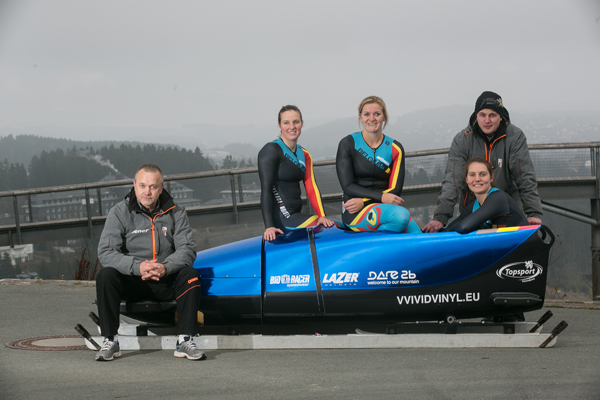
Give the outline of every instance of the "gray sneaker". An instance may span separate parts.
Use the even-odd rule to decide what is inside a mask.
[[[115,358],[121,357],[120,346],[118,341],[111,341],[107,338],[105,338],[101,348],[96,355],[95,358],[98,361],[111,361]]]
[[[190,338],[184,342],[176,344],[176,349],[173,356],[180,358],[186,357],[190,360],[202,360],[206,358],[206,354],[201,350],[197,346]]]

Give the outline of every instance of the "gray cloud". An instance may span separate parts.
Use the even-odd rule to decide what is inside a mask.
[[[374,93],[384,98],[392,115],[457,104],[471,104],[483,90],[499,91],[510,110],[529,112],[560,110],[600,110],[596,97],[600,90],[600,30],[598,2],[586,1],[507,1],[500,3],[468,1],[314,1],[290,2],[274,1],[166,2],[157,0],[84,2],[73,0],[1,2],[0,11],[0,128],[48,125],[80,128],[83,140],[87,128],[123,127],[173,128],[188,124],[234,125],[269,124],[276,134],[276,114],[281,105],[291,103],[300,106],[309,125],[311,120],[325,121],[354,115],[360,99]]]

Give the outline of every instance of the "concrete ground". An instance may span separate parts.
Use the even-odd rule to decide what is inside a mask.
[[[563,319],[570,325],[559,337],[556,346],[546,349],[421,349],[343,350],[276,350],[208,351],[207,361],[194,362],[173,357],[172,351],[131,351],[112,362],[94,362],[94,351],[37,351],[17,350],[6,347],[0,348],[0,398],[4,400],[17,399],[151,399],[155,398],[198,399],[321,399],[468,399],[497,398],[524,399],[600,399],[600,311],[597,305],[580,305],[580,309],[564,308],[560,303],[551,309],[555,315],[543,328],[548,332]],[[0,343],[6,343],[33,337],[76,334],[73,328],[79,322],[91,331],[94,326],[86,315],[94,309],[95,288],[86,284],[60,286],[56,283],[22,285],[0,282]],[[546,308],[526,315],[528,320],[535,320],[545,312]]]

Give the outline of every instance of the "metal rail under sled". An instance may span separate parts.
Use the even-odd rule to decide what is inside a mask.
[[[430,322],[420,323],[403,323],[386,326],[384,334],[357,329],[353,334],[287,334],[280,335],[260,334],[236,334],[235,327],[221,327],[230,330],[230,334],[206,334],[192,338],[199,348],[206,350],[273,349],[337,349],[350,348],[359,349],[382,348],[494,348],[498,347],[519,348],[551,347],[556,343],[557,335],[569,325],[563,320],[549,333],[542,333],[543,325],[552,315],[550,310],[537,322],[509,322],[495,323],[490,321],[445,323]],[[120,350],[175,350],[177,337],[173,332],[173,327],[142,325],[124,317],[119,330]],[[92,336],[85,342],[89,349],[96,350],[91,340],[101,344],[103,338],[99,336]]]

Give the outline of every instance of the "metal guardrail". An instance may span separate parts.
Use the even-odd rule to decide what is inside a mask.
[[[22,243],[19,209],[17,198],[21,196],[28,196],[29,216],[33,216],[31,196],[39,194],[83,190],[85,194],[85,202],[88,226],[91,237],[92,233],[92,215],[90,197],[90,190],[96,189],[99,209],[102,215],[102,202],[100,194],[101,188],[131,185],[131,179],[60,186],[0,192],[0,198],[13,197],[15,227],[18,243]],[[165,182],[225,176],[229,176],[234,224],[239,223],[238,201],[243,204],[244,198],[241,181],[242,174],[257,173],[258,167],[249,167],[247,168],[208,171],[203,172],[165,175]],[[595,197],[600,199],[600,142],[583,142],[579,143],[561,143],[533,144],[529,145],[529,150],[545,150],[590,149],[591,172],[596,181]],[[406,152],[406,158],[413,158],[448,154],[449,148]],[[335,159],[315,161],[314,167],[335,166]],[[419,185],[419,187],[429,186],[437,187],[436,183],[429,185]],[[413,187],[418,191],[418,187]]]

